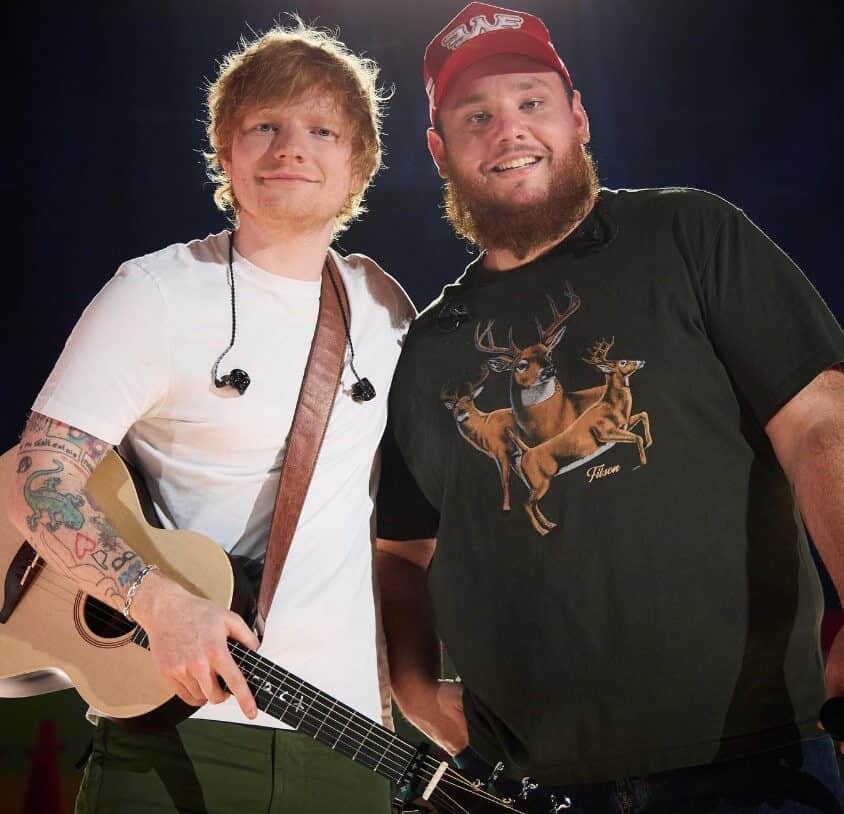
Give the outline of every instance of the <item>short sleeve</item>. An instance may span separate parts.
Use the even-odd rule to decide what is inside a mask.
[[[430,538],[436,536],[439,520],[439,514],[423,495],[405,462],[394,436],[392,425],[389,419],[381,444],[381,468],[377,507],[377,537],[400,541]]]
[[[113,445],[119,444],[128,429],[165,397],[169,380],[169,350],[166,338],[166,311],[163,297],[156,282],[146,270],[133,263],[125,263],[88,305],[73,330],[53,370],[33,404],[33,410],[78,428]]]
[[[742,396],[746,399],[760,424],[764,426],[777,411],[823,370],[844,360],[844,336],[840,326],[816,290],[790,258],[741,211],[731,207],[721,224],[712,253],[702,272],[708,330],[715,349]]]

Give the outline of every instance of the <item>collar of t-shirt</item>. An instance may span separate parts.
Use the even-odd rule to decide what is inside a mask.
[[[236,276],[256,286],[285,296],[310,300],[318,300],[320,295],[321,280],[300,280],[270,272],[253,263],[235,250],[233,254],[234,259],[233,268]]]
[[[508,271],[508,274],[529,271],[550,258],[567,253],[577,255],[588,254],[599,251],[611,243],[617,234],[618,228],[611,212],[615,194],[612,190],[601,188],[593,207],[580,224],[565,238],[542,255],[529,262]],[[487,269],[482,265],[486,252],[482,252],[471,262],[457,282],[458,286],[464,287],[485,285],[501,280],[501,272]]]

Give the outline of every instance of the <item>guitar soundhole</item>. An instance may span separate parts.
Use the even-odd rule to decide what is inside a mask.
[[[98,637],[108,639],[124,637],[135,628],[135,624],[126,619],[119,611],[90,596],[85,601],[83,612],[83,617],[86,625],[91,632]]]

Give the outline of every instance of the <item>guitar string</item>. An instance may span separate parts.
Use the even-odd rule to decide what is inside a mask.
[[[327,723],[343,723],[335,742],[330,748],[336,748],[346,731],[363,735],[360,745],[359,753],[366,753],[370,760],[379,753],[373,753],[371,749],[365,748],[368,740],[373,740],[373,745],[380,746],[386,743],[376,765],[391,769],[397,774],[403,774],[416,750],[400,738],[385,730],[383,735],[376,730],[377,724],[341,702],[337,701],[330,706],[323,703],[320,696],[326,694],[309,684],[309,691],[313,696],[311,703],[299,722],[297,726],[307,723],[307,717],[312,709],[328,709],[328,712],[312,736],[314,739],[319,732],[325,730]],[[239,649],[240,653],[252,662],[252,670],[263,663],[270,671],[274,669],[287,673],[288,677],[299,682],[296,692],[303,690],[307,682],[273,663],[236,642],[231,643]],[[461,775],[454,772],[458,782],[448,780],[445,776],[441,778],[437,788],[446,784],[456,788],[460,788],[492,803],[502,806],[500,799],[476,787]],[[81,592],[61,583],[46,578],[46,575],[51,575],[52,571],[47,571],[40,582],[33,583],[33,587],[39,586],[45,590],[43,583],[48,582],[65,595],[63,597],[50,591],[47,592],[63,601],[67,601],[67,597],[72,595],[75,602],[77,595]],[[105,603],[101,603],[102,607],[93,603],[87,607],[89,615],[105,623],[113,622],[118,612],[108,607]],[[429,756],[424,759],[418,774],[422,780],[430,780],[439,768],[440,762]],[[360,719],[350,728],[353,719],[344,722],[342,718],[331,721],[331,715],[338,704],[346,708],[351,715]],[[405,760],[400,765],[390,760],[385,760],[391,745],[395,750],[398,746],[405,752]],[[327,730],[331,733],[339,731],[330,725]],[[266,711],[276,698],[272,698],[268,703]],[[314,722],[320,720],[313,714]],[[131,632],[131,628],[125,631],[125,635]],[[282,685],[287,680],[282,676]],[[108,616],[103,612],[103,608],[108,612]],[[377,734],[377,738],[372,737],[373,733]],[[121,617],[116,621],[123,622]]]
[[[325,728],[329,721],[343,724],[332,748],[336,747],[346,733],[362,735],[359,752],[366,752],[371,760],[378,753],[364,748],[367,741],[372,741],[375,746],[387,744],[375,765],[383,765],[397,773],[403,772],[416,750],[397,736],[385,730],[383,735],[375,730],[374,722],[341,702],[337,701],[329,707],[319,697],[326,694],[310,684],[308,691],[313,697],[307,711],[300,720],[298,727],[307,722],[307,713],[314,709],[328,709],[328,713],[323,719],[313,737]],[[238,654],[248,658],[251,663],[250,676],[257,665],[264,667],[266,679],[274,669],[286,674],[281,676],[282,686],[289,680],[300,682],[295,692],[303,691],[307,682],[236,642],[231,640],[232,646],[238,650]],[[440,785],[449,785],[461,788],[489,801],[501,805],[499,799],[477,788],[461,775],[454,773],[458,782],[449,779],[446,774],[440,781]],[[117,611],[102,603],[88,605],[88,611],[90,615],[105,623],[113,622],[116,616],[118,622],[123,622],[122,617],[117,617]],[[75,599],[80,592],[46,577],[54,572],[48,571],[42,577],[42,582],[33,584],[43,586],[43,582],[48,582],[66,595],[61,597],[54,593],[50,593],[63,601],[71,594]],[[426,757],[419,774],[423,780],[430,780],[439,767],[441,763],[432,757]],[[391,761],[384,762],[391,745],[396,753],[399,746],[404,752],[405,763],[397,764]],[[331,715],[338,706],[346,708],[349,721],[339,718],[332,720]],[[269,708],[276,700],[274,695],[263,710],[270,713]],[[329,725],[328,732],[333,733],[338,731]],[[38,565],[39,572],[43,567],[43,559]],[[128,634],[134,628],[129,628],[124,635]],[[372,737],[373,733],[378,734],[377,738]],[[428,772],[423,772],[422,768],[426,768]],[[318,720],[314,713],[314,721]],[[103,608],[109,614],[103,613]]]
[[[501,800],[481,789],[476,788],[471,782],[467,780],[461,775],[452,771],[460,782],[448,781],[445,775],[439,782],[456,787],[460,787],[490,802],[496,803],[501,806]],[[427,755],[424,761],[430,764],[430,775],[422,778],[429,780],[438,769],[441,762]],[[232,644],[242,651],[245,656],[249,657],[257,655],[259,659],[264,658],[238,643],[232,642]],[[398,737],[388,732],[387,735],[405,746],[409,752],[415,754],[415,750]],[[270,669],[277,669],[284,670],[265,659],[263,660],[270,665]],[[343,704],[348,709],[355,715],[360,715],[360,714]],[[371,723],[370,719],[364,719],[364,721]],[[297,682],[302,680],[296,678]],[[511,807],[507,810],[513,810]],[[318,693],[322,691],[317,690]]]
[[[324,722],[341,723],[346,725],[346,730],[352,735],[356,730],[359,734],[368,728],[372,721],[341,702],[330,706],[323,703],[319,697],[322,692],[317,688],[304,686],[308,683],[293,674],[265,659],[259,654],[249,655],[255,652],[230,639],[230,644],[236,648],[238,655],[248,657],[248,663],[244,660],[245,667],[250,668],[250,675],[257,666],[265,666],[265,674],[260,681],[267,679],[273,669],[285,672],[287,676],[278,676],[282,683],[281,689],[294,686],[291,682],[300,682],[296,687],[295,692],[303,691],[308,694],[308,700],[312,700],[311,707],[315,713],[322,709],[328,709],[331,714],[340,703],[348,712],[349,720],[338,717],[331,719],[328,715]],[[102,603],[104,608],[94,604],[88,604],[87,616],[106,625],[115,621],[124,623],[123,616],[117,616],[119,612]],[[46,577],[52,572],[48,571],[34,586],[43,586],[46,581],[65,595],[61,596],[51,592],[55,596],[64,601],[71,596],[75,599],[80,592]],[[404,752],[404,756],[408,763],[416,750],[400,741],[395,746],[401,746]],[[385,738],[378,733],[371,733],[380,737],[370,738],[374,746],[386,744],[388,749],[391,744],[389,739]],[[138,627],[129,627],[121,635],[128,635]],[[275,695],[267,702],[267,706],[276,702]],[[328,733],[337,731],[332,727]],[[263,658],[264,665],[258,660]],[[395,737],[388,733],[390,739]],[[354,717],[360,719],[355,722]],[[260,688],[255,692],[261,692]]]
[[[417,752],[410,745],[388,731],[384,730],[385,737],[376,731],[377,723],[367,718],[341,702],[337,701],[329,707],[321,701],[320,696],[325,694],[317,688],[308,685],[312,695],[311,703],[300,719],[297,728],[306,724],[311,725],[319,720],[316,714],[312,715],[314,721],[308,722],[308,713],[319,707],[330,710],[312,735],[304,727],[302,731],[315,739],[319,732],[326,729],[325,725],[331,720],[331,714],[338,703],[362,720],[362,725],[359,729],[356,721],[354,727],[350,728],[351,721],[346,721],[340,730],[333,746],[325,744],[334,749],[342,739],[346,731],[353,733],[356,728],[358,733],[363,735],[356,754],[367,755],[370,761],[380,756],[374,767],[382,766],[400,775],[405,771],[410,759]],[[461,775],[450,768],[439,781],[436,790],[441,797],[447,797],[450,802],[437,801],[441,808],[453,811],[452,805],[463,811],[467,810],[446,793],[443,787],[447,786],[467,792],[504,810],[515,811],[512,807],[506,805],[498,798],[476,787]],[[69,588],[66,584],[57,583],[42,574],[42,580],[32,585],[63,601],[68,601],[68,596],[73,596],[74,602],[80,591]],[[299,682],[296,692],[305,689],[306,682],[238,643],[232,642],[239,650],[241,654],[253,662],[252,669],[259,665],[287,673],[289,678]],[[88,606],[89,615],[105,623],[113,622],[117,612],[103,603],[101,607],[93,603]],[[423,782],[431,779],[440,766],[440,762],[427,755],[417,774]],[[406,760],[399,764],[386,760],[391,741],[394,748],[398,746],[404,749]],[[388,744],[381,753],[366,748],[367,740],[376,741],[376,745]],[[43,583],[48,583],[58,589],[63,596],[48,590]],[[266,712],[274,699],[273,697],[267,705]],[[327,731],[338,732],[332,726]],[[373,732],[379,735],[377,739],[372,737]],[[131,628],[126,630],[124,635],[132,632]],[[282,683],[288,680],[282,675]],[[103,608],[108,612],[108,616],[103,612]],[[449,775],[453,776],[456,780],[451,779]],[[122,622],[122,617],[116,620]],[[366,765],[362,759],[361,764]],[[53,573],[47,570],[47,574]],[[337,722],[343,722],[342,718]]]
[[[319,719],[315,713],[320,708],[329,710],[312,736],[315,740],[320,731],[338,732],[333,749],[343,738],[345,733],[362,735],[359,753],[366,753],[371,761],[378,753],[367,747],[370,740],[373,746],[384,746],[384,752],[376,763],[376,766],[382,766],[393,771],[397,774],[402,774],[417,751],[400,738],[385,730],[385,735],[377,731],[378,724],[338,701],[330,706],[322,702],[319,695],[326,695],[317,688],[311,686],[313,697],[309,706],[297,726],[307,723],[308,714],[314,709],[313,724]],[[500,799],[474,787],[471,782],[454,772],[457,782],[443,775],[437,787],[444,785],[460,788],[492,803],[502,806]],[[51,591],[46,591],[62,601],[68,601],[68,596],[73,596],[73,601],[80,592],[65,585],[46,578],[51,572],[47,571],[41,575],[41,580],[34,582],[32,586],[47,590],[43,583],[47,582],[65,595],[61,596]],[[440,767],[440,762],[427,755],[417,775],[424,781],[429,781]],[[112,614],[120,613],[102,603],[108,615],[98,605],[89,605],[88,610],[89,615],[104,623],[114,622]],[[242,655],[251,662],[252,670],[261,665],[262,656],[237,643],[233,643]],[[353,717],[347,721],[341,718],[334,719],[330,717],[339,703],[351,712]],[[304,690],[307,683],[280,667],[264,659],[265,664],[269,666],[270,671],[274,669],[287,672],[289,677],[300,682],[296,692]],[[406,759],[400,764],[388,759],[388,751],[392,745],[394,752],[403,751]],[[326,727],[329,722],[344,725],[339,730],[332,726]],[[451,804],[457,805],[460,810],[466,810],[452,799]],[[282,685],[289,679],[281,676]],[[274,702],[274,698],[267,703],[267,708]],[[354,717],[359,717],[361,721],[354,721]],[[508,806],[507,810],[514,810]],[[131,627],[126,634],[131,632]],[[374,733],[378,737],[372,737]],[[123,622],[122,618],[117,620]]]
[[[80,591],[75,591],[70,587],[46,578],[50,571],[43,572],[40,579],[32,585],[33,589],[38,588],[47,592],[61,601],[73,604]],[[319,722],[318,714],[321,708],[333,712],[331,705],[322,703],[319,697],[320,692],[316,687],[311,691],[304,680],[294,678],[291,686],[296,686],[295,692],[305,692],[305,702],[311,702],[308,710],[314,722]],[[125,622],[119,611],[110,608],[103,602],[105,608],[89,603],[85,616],[91,620],[100,622],[106,625]],[[380,764],[397,772],[409,762],[415,751],[406,745],[406,761],[400,765],[394,761],[388,762],[382,759]],[[390,746],[390,742],[373,729],[373,736],[367,746],[383,746],[387,750]],[[323,723],[323,730],[329,735],[338,731],[333,727],[328,727],[324,724],[343,722],[341,718],[331,719],[327,717]],[[364,728],[356,721],[345,730],[350,734],[363,733]],[[251,667],[253,669],[261,663],[252,658],[248,663],[244,662],[247,670]],[[123,631],[120,635],[130,635],[137,629],[136,625]],[[359,716],[366,722],[366,730],[370,723],[376,723],[363,716]],[[56,593],[46,587],[47,582],[61,593]],[[381,756],[369,749],[370,757]],[[304,724],[311,723],[303,715]],[[353,715],[361,715],[350,708]],[[287,683],[283,677],[279,677],[283,683]],[[276,699],[270,699],[271,703]]]

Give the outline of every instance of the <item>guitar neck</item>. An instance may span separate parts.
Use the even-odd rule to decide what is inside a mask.
[[[416,749],[384,727],[288,671],[235,641],[229,639],[229,648],[233,658],[243,674],[254,696],[259,709],[294,729],[304,733],[358,763],[396,783],[400,782],[416,753]],[[148,648],[148,637],[139,627],[133,638],[136,644]]]
[[[493,814],[504,811],[518,812],[512,801],[505,802],[472,783],[424,752],[417,749],[381,725],[236,641],[229,640],[229,649],[254,695],[258,708],[271,716],[397,784],[400,794],[407,789],[410,801],[424,792],[435,805],[442,805],[444,811],[460,811],[469,814]],[[148,639],[144,631],[138,628],[132,638],[134,642],[148,649]]]

